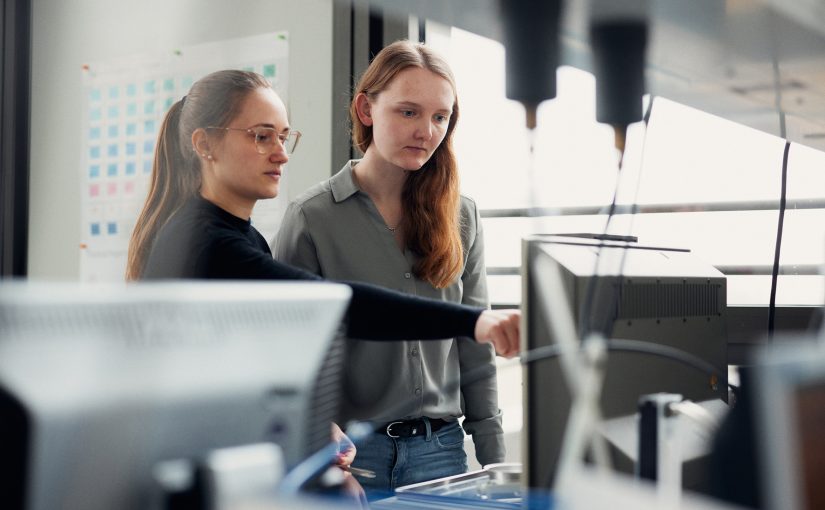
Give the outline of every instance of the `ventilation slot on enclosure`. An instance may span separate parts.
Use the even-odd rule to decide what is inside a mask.
[[[721,311],[721,295],[722,285],[718,283],[675,283],[626,283],[618,288],[619,295],[617,315],[618,319],[630,319],[704,316],[718,315]]]

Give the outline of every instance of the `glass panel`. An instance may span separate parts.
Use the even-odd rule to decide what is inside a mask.
[[[738,211],[734,212],[650,214],[634,216],[633,235],[638,236],[641,244],[666,247],[687,248],[708,263],[718,266],[734,265],[772,266],[777,215],[777,211]],[[572,216],[544,218],[540,221],[534,218],[484,218],[487,267],[519,267],[521,263],[521,238],[533,232],[602,232],[605,215],[593,216]],[[819,265],[825,256],[825,242],[812,242],[804,233],[814,224],[821,230],[825,224],[825,211],[789,211],[786,216],[782,263],[785,270],[793,270],[794,265],[804,266]],[[825,277],[813,275],[780,275],[777,291],[777,303],[785,305],[825,303]],[[770,301],[770,275],[729,275],[728,280],[728,300],[729,304],[764,305]],[[490,276],[491,298],[494,303],[514,303],[513,297],[521,298],[517,276]],[[616,216],[610,233],[626,235],[628,231],[629,216]],[[503,290],[493,290],[493,279],[499,283]]]
[[[617,216],[611,224],[611,233],[622,234],[629,232],[638,237],[640,244],[689,249],[704,260],[714,265],[772,265],[774,256],[778,211],[733,211],[731,212],[710,212],[643,214],[632,216]],[[628,225],[632,221],[632,230]]]
[[[789,204],[785,214],[781,255],[781,262],[785,271],[793,273],[799,269],[796,265],[815,265],[821,268],[825,260],[825,209],[801,209],[793,210],[794,204]],[[787,197],[790,202],[801,201],[803,205],[815,201],[820,203],[825,202],[825,153],[804,146],[793,144],[789,153],[787,184]]]
[[[793,265],[812,265],[821,266],[825,260],[825,210],[819,209],[809,210],[786,210],[783,231],[781,250],[781,263],[783,267],[788,266],[785,271],[792,270]]]
[[[801,276],[793,275],[784,276],[780,275],[777,282],[776,304],[780,306],[805,305],[815,305],[819,306],[825,304],[825,277],[814,275],[805,275]],[[769,303],[771,283],[771,275],[734,275],[727,278],[728,305],[764,305]]]
[[[604,233],[605,215],[595,215],[591,216],[567,216],[532,218],[482,218],[484,229],[486,266],[491,267],[519,267],[521,263],[521,241],[525,236],[535,233]]]
[[[781,186],[781,170],[784,140],[662,98],[655,99],[647,133],[642,123],[630,127],[623,169],[618,173],[611,129],[595,122],[595,78],[584,71],[566,67],[558,68],[558,98],[540,105],[533,157],[531,161],[522,106],[505,98],[504,49],[498,42],[453,28],[450,37],[430,42],[451,59],[461,104],[461,118],[454,138],[464,192],[475,199],[482,210],[501,208],[607,206],[617,188],[619,204],[700,204],[779,201]],[[778,215],[776,210],[748,211],[722,212],[681,212],[614,216],[609,233],[638,236],[641,244],[688,248],[709,263],[719,266],[772,266]],[[604,232],[605,214],[588,216],[560,216],[545,218],[484,218],[487,262],[488,267],[518,267],[521,262],[521,238],[531,233]],[[782,255],[783,271],[808,273],[825,260],[825,209],[803,209],[786,211]],[[789,200],[825,201],[825,153],[794,144],[790,151],[787,195]],[[822,301],[822,279],[808,274],[795,281],[789,274],[777,294],[783,303]],[[734,302],[766,304],[769,296],[770,276],[734,276],[729,280]],[[503,296],[519,295],[514,284],[497,283]],[[517,281],[516,277],[496,276],[497,281]]]
[[[781,189],[781,173],[784,141],[779,138],[659,97],[654,102],[644,149],[644,161],[638,202],[651,204],[670,203],[688,204],[693,203],[770,200],[778,200]]]
[[[453,28],[450,40],[429,41],[445,55],[461,55],[449,60],[456,78],[461,114],[454,137],[454,143],[461,176],[462,191],[476,199],[482,208],[522,207],[526,203],[527,159],[526,141],[522,131],[523,110],[517,103],[504,99],[504,49],[501,43]],[[482,67],[477,62],[485,62]]]
[[[612,218],[609,233],[617,235],[632,235],[638,237],[639,244],[671,248],[686,248],[712,265],[773,265],[778,212],[774,211],[732,211],[724,212],[659,213],[655,214],[617,215]],[[536,218],[483,218],[487,266],[519,266],[521,262],[521,238],[532,233],[604,233],[605,214],[588,216],[560,216]],[[820,218],[808,220],[825,225],[825,211],[797,211],[786,215],[786,237],[789,241],[788,253],[797,252],[801,256],[782,258],[790,263],[812,264],[822,260],[825,249],[825,242],[811,248],[796,231],[797,221],[788,220],[796,215]]]
[[[488,277],[488,287],[491,303],[499,305],[517,305],[521,303],[521,277],[517,275],[494,275]]]
[[[487,267],[505,266],[510,267],[519,267],[521,263],[521,239],[533,231],[532,223],[529,218],[482,218],[484,231],[485,245],[485,259]]]
[[[512,267],[521,267],[521,239],[533,231],[532,224],[529,218],[483,218],[485,246],[485,261],[488,268],[501,266]]]
[[[459,165],[462,172],[462,190],[474,198],[486,209],[496,208],[525,207],[531,203],[530,189],[542,191],[537,198],[543,203],[561,206],[604,204],[612,198],[616,169],[612,129],[595,122],[594,98],[595,80],[589,73],[568,67],[558,69],[558,98],[540,106],[535,149],[537,186],[529,186],[529,148],[522,106],[505,98],[504,51],[501,43],[453,28],[450,42],[435,41],[445,55],[462,55],[451,60],[457,83],[461,114],[454,141]]]
[[[825,153],[802,145],[792,144],[789,155],[787,189],[786,193],[788,199],[825,199]]]

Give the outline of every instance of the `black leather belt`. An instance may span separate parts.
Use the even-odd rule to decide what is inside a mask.
[[[403,420],[393,421],[381,426],[376,429],[376,433],[384,434],[392,438],[404,438],[425,435],[427,430],[424,419],[414,419],[410,420]],[[441,419],[429,419],[431,432],[435,432],[451,422]]]

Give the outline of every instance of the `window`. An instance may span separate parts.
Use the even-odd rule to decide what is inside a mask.
[[[636,215],[618,214],[611,220],[610,233],[637,236],[642,244],[687,248],[728,275],[728,304],[764,305],[769,302],[777,229],[784,140],[662,98],[654,98],[647,132],[642,124],[631,126],[623,169],[618,173],[612,129],[595,121],[595,77],[584,71],[568,67],[558,68],[558,97],[540,106],[532,159],[521,105],[505,98],[504,50],[500,43],[454,28],[446,36],[428,37],[428,42],[448,57],[456,76],[462,115],[454,138],[464,193],[474,198],[482,209],[491,297],[494,304],[520,303],[520,238],[532,232],[604,232],[607,208],[618,188],[617,203],[627,211],[635,201],[641,210]],[[787,178],[787,199],[776,304],[797,305],[821,305],[825,300],[825,278],[818,273],[825,257],[825,153],[793,143],[790,150]],[[530,216],[537,206],[549,215]]]

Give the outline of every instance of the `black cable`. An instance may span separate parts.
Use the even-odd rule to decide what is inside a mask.
[[[783,157],[781,181],[781,190],[776,242],[770,294],[768,326],[768,339],[769,343],[773,341],[775,322],[776,293],[777,287],[783,230],[786,205],[787,177],[787,170],[790,146],[790,142],[786,141],[784,149]]]

